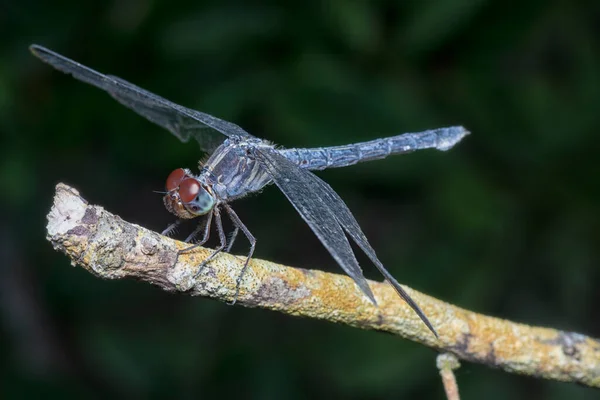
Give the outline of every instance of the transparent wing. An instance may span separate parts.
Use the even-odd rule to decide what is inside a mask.
[[[326,198],[326,203],[331,205],[337,220],[344,229],[344,230],[365,253],[396,291],[415,312],[436,337],[438,336],[436,331],[421,309],[383,265],[377,256],[357,222],[349,209],[338,194],[326,183],[314,175],[315,179],[315,185],[322,194],[322,197]]]
[[[254,153],[256,158],[270,175],[275,183],[285,195],[340,265],[355,281],[364,293],[375,303],[374,299],[360,268],[345,236],[344,231],[358,244],[388,281],[432,332],[437,336],[437,333],[425,315],[416,303],[385,268],[376,255],[353,215],[343,201],[328,184],[309,171],[301,169],[275,150],[255,149]]]
[[[202,150],[211,152],[227,137],[234,135],[249,137],[253,137],[237,125],[198,111],[183,107],[117,77],[105,75],[43,47],[33,44],[30,49],[34,55],[55,68],[65,73],[70,74],[77,79],[97,87],[105,91],[122,104],[155,123],[168,130],[185,143],[192,137],[198,141]]]
[[[344,270],[348,274],[371,301],[376,304],[374,296],[368,285],[366,280],[351,248],[347,238],[330,207],[328,207],[320,193],[314,190],[314,181],[321,180],[309,171],[302,170],[274,150],[265,150],[254,149],[256,159],[265,169],[274,181],[333,257]]]

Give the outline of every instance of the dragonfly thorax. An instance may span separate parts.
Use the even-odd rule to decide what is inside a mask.
[[[178,217],[184,219],[189,219],[209,213],[214,207],[216,202],[211,190],[187,170],[180,168],[173,171],[166,180],[166,188],[167,192],[163,199],[166,209]]]

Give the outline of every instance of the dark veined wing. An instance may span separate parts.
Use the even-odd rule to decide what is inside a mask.
[[[193,110],[176,104],[117,77],[105,75],[43,47],[31,44],[30,49],[34,55],[55,68],[80,80],[104,90],[122,104],[155,123],[168,130],[185,143],[192,137],[198,141],[202,150],[211,153],[225,138],[233,135],[249,137],[252,136],[237,125],[198,111]]]
[[[421,309],[383,265],[377,256],[374,250],[371,246],[356,220],[349,209],[338,194],[326,183],[314,175],[315,179],[316,190],[319,190],[324,198],[326,198],[326,203],[331,205],[337,220],[344,229],[344,230],[365,253],[396,291],[415,312],[436,337],[438,337],[437,332],[432,325]]]
[[[373,294],[366,280],[351,248],[348,240],[330,207],[324,203],[324,199],[314,189],[314,180],[320,181],[320,179],[310,172],[299,168],[273,149],[266,150],[254,148],[254,157],[265,169],[269,175],[299,213],[333,257],[344,270],[356,283],[363,292],[373,303],[377,304]]]
[[[355,241],[399,294],[433,333],[437,337],[437,333],[428,319],[420,308],[389,272],[385,268],[376,255],[353,215],[340,197],[329,185],[308,170],[303,170],[273,149],[254,149],[254,155],[272,178],[275,183],[293,205],[334,258],[375,305],[376,302],[349,244],[344,231]]]

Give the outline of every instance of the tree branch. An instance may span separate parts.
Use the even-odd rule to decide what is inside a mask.
[[[541,378],[569,382],[600,388],[600,341],[581,334],[525,325],[479,314],[456,307],[405,287],[435,326],[440,336],[437,340],[420,320],[387,283],[369,282],[380,307],[374,307],[348,276],[289,267],[253,258],[243,279],[237,304],[274,310],[292,315],[320,319],[366,329],[388,332],[420,343],[439,351],[453,354],[460,359],[480,363],[507,371]],[[74,188],[58,183],[52,209],[48,215],[47,237],[55,247],[69,256],[72,261],[95,275],[108,279],[133,278],[153,284],[167,291],[207,297],[229,302],[233,299],[237,279],[245,258],[222,253],[208,264],[196,281],[193,276],[202,260],[210,254],[210,250],[199,247],[196,251],[182,254],[174,265],[178,251],[189,245],[129,223],[97,206],[89,205]]]

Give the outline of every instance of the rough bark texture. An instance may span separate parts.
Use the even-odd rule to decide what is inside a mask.
[[[361,328],[388,332],[420,343],[442,352],[452,353],[459,359],[481,363],[507,371],[536,377],[577,383],[600,388],[600,341],[581,334],[525,325],[483,315],[459,308],[405,287],[407,291],[421,307],[441,336],[437,340],[410,308],[399,297],[387,283],[369,282],[380,307],[374,307],[347,276],[289,267],[253,258],[243,280],[237,304],[280,311],[287,314],[331,321]],[[233,300],[237,278],[243,265],[244,258],[223,253],[208,264],[197,279],[193,277],[199,264],[210,254],[210,250],[202,248],[177,256],[177,252],[189,245],[129,223],[97,206],[89,205],[74,188],[58,183],[53,206],[48,216],[47,237],[54,247],[68,255],[73,263],[100,277],[109,279],[132,278],[148,282],[168,291],[213,298],[229,302]]]

